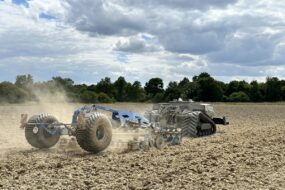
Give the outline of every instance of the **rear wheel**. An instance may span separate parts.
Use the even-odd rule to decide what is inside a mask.
[[[52,125],[50,128],[49,124],[59,123],[58,122],[58,120],[54,117],[50,115],[46,114],[42,114],[38,115],[35,115],[31,117],[28,121],[28,123],[25,128],[25,136],[29,144],[36,148],[41,148],[39,149],[45,148],[49,148],[55,145],[58,141],[60,137],[60,135],[56,134],[50,134],[47,130],[46,132],[45,128],[52,130]],[[43,124],[40,123],[45,123]]]
[[[158,135],[155,140],[155,146],[157,149],[161,149],[165,147],[166,144],[165,141],[162,136]]]
[[[85,121],[85,126],[79,126],[76,130],[76,137],[77,141],[81,148],[89,152],[96,153],[100,152],[107,148],[110,145],[112,137],[112,125],[110,121],[106,116],[101,113],[96,112],[89,115],[89,116],[85,118],[86,122]]]
[[[182,136],[177,134],[177,135],[174,136],[171,142],[172,145],[177,145],[181,144],[182,138]]]

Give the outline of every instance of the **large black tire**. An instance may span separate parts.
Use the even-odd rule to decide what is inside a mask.
[[[46,114],[41,114],[39,115],[35,115],[31,117],[28,121],[28,123],[33,123],[35,123],[30,125],[28,124],[25,127],[25,136],[29,144],[36,148],[42,149],[45,148],[49,148],[55,145],[58,141],[60,137],[60,135],[52,135],[47,132],[43,127],[40,127],[40,123],[46,123],[50,124],[54,123],[58,123],[58,120],[54,117],[50,115]],[[38,129],[36,130],[33,129],[36,128]],[[34,131],[35,131],[37,132],[35,133]]]
[[[85,122],[85,126],[78,126],[75,133],[77,141],[80,147],[85,150],[92,153],[97,153],[102,151],[107,148],[110,144],[112,139],[112,125],[110,121],[107,117],[107,116],[101,113],[97,112],[91,114],[86,117]]]
[[[198,137],[207,136],[216,133],[216,125],[212,119],[208,116],[202,112],[198,111],[194,111],[194,112],[187,113],[186,115],[180,118],[179,119],[181,124],[182,134],[183,136]],[[208,123],[211,125],[211,129],[207,130],[201,130],[200,126],[198,126],[202,123]]]
[[[199,123],[199,116],[201,112],[199,111],[193,111],[195,112],[190,112],[186,114],[182,117],[180,119],[181,127],[180,127],[182,130],[182,136],[184,136],[197,137],[197,133],[198,133],[197,127]]]

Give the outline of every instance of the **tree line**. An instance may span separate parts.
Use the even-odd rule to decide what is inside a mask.
[[[191,99],[195,101],[216,102],[262,102],[285,101],[285,80],[281,80],[276,77],[267,77],[265,82],[261,82],[253,81],[249,83],[245,81],[239,81],[235,80],[228,83],[216,80],[206,72],[199,74],[191,79],[185,77],[180,81],[170,81],[166,87],[161,78],[152,78],[142,86],[141,82],[137,81],[132,83],[126,81],[124,77],[119,77],[116,81],[112,82],[108,77],[102,79],[96,84],[86,85],[88,84],[75,84],[73,80],[69,78],[55,77],[48,81],[42,82],[34,82],[32,75],[20,75],[16,77],[15,83],[5,82],[0,82],[0,102],[15,103],[21,103],[27,101],[39,101],[39,97],[34,92],[38,91],[52,94],[60,91],[64,92],[70,101],[79,102],[90,103],[131,102],[165,102],[181,98],[185,100]]]

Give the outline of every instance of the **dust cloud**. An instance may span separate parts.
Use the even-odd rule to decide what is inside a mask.
[[[109,152],[104,152],[94,155],[82,152],[73,154],[65,153],[57,153],[54,149],[46,151],[38,151],[31,148],[25,141],[23,131],[19,130],[19,116],[21,112],[37,113],[43,109],[40,105],[32,104],[0,106],[0,121],[7,122],[6,126],[1,125],[1,146],[17,146],[22,143],[23,150],[12,153],[0,162],[0,189],[33,189],[37,188],[46,189],[89,189],[93,188],[100,189],[217,189],[273,189],[280,190],[285,188],[285,161],[284,157],[285,145],[284,136],[285,132],[284,123],[285,104],[214,104],[217,115],[226,115],[230,122],[230,126],[218,126],[216,134],[208,137],[189,139],[185,138],[180,146],[167,146],[162,150],[153,149],[146,151],[141,151],[125,153]],[[113,104],[108,106],[118,109],[127,109],[140,112],[149,108],[148,104]],[[53,107],[52,103],[46,108],[51,109],[60,115],[66,113],[70,118],[75,104],[68,104],[63,107]],[[19,138],[13,138],[13,145],[10,140],[14,136]]]
[[[0,105],[0,142],[0,156],[10,151],[26,149],[31,148],[26,141],[24,131],[23,129],[20,129],[21,114],[28,114],[28,118],[33,115],[43,113],[48,113],[54,116],[61,122],[70,123],[72,114],[74,110],[78,104],[70,103],[70,101],[67,97],[65,92],[61,89],[56,89],[58,90],[52,92],[48,90],[30,89],[35,96],[37,102],[27,102],[20,104],[10,104],[4,103]]]
[[[36,114],[47,113],[57,118],[59,122],[66,123],[71,123],[73,113],[75,109],[84,105],[81,103],[72,103],[68,97],[63,89],[57,89],[52,91],[48,90],[30,89],[35,96],[36,96],[37,102],[26,102],[22,104],[0,104],[0,130],[1,128],[0,137],[0,156],[9,152],[16,150],[24,150],[33,148],[26,142],[25,136],[24,129],[20,129],[21,114],[28,114],[28,118]],[[129,104],[120,103],[116,104],[103,104],[115,109],[123,109],[131,111],[139,111],[142,115],[146,107],[149,108],[151,107],[147,104]],[[119,149],[123,149],[127,146],[125,142],[120,143],[122,140],[115,141],[113,140],[109,150],[116,151]],[[125,139],[130,136],[135,136],[132,134],[127,134],[122,138],[123,131],[114,133],[114,139],[119,139],[117,138]],[[69,136],[62,136],[59,144],[67,140],[71,140]],[[61,150],[67,147],[63,146],[55,146]],[[112,116],[108,113],[105,113],[109,116]]]

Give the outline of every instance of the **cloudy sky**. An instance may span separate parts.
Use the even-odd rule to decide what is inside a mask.
[[[263,81],[266,76],[277,76],[285,79],[285,1],[274,0],[143,0],[24,0],[0,0],[0,81],[14,81],[17,74],[32,74],[35,80],[47,80],[54,76],[70,77],[77,83],[94,83],[106,76],[110,77],[114,80],[119,76],[123,76],[130,81],[139,80],[144,82],[153,77],[162,77],[165,81],[179,80],[186,76],[190,78],[202,72],[207,72],[216,78],[225,82],[235,79],[255,80]]]

